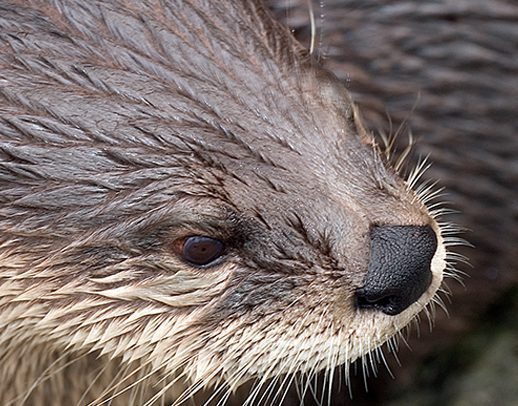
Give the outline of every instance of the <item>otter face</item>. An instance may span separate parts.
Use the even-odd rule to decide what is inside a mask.
[[[0,35],[0,340],[0,358],[15,360],[19,345],[34,347],[33,360],[45,352],[74,355],[93,351],[128,365],[136,363],[163,377],[165,391],[184,378],[201,387],[223,382],[232,389],[253,378],[264,380],[281,374],[310,373],[352,361],[391,338],[431,301],[441,283],[446,253],[439,227],[419,198],[381,157],[373,139],[363,128],[344,87],[314,64],[291,36],[257,2],[215,5],[165,2],[160,6],[135,2],[70,2],[8,4],[0,15],[0,26],[7,27]],[[23,378],[4,368],[1,375],[19,383]],[[80,388],[78,394],[76,400],[88,394],[89,388]],[[20,397],[20,388],[6,394]]]

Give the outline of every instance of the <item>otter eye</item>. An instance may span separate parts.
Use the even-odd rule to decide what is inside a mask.
[[[179,240],[176,249],[179,255],[186,261],[196,265],[207,265],[222,255],[224,248],[224,244],[220,240],[205,236],[192,236]]]

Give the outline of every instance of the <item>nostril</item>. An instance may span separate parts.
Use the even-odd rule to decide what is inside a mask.
[[[386,314],[391,315],[395,315],[400,313],[400,297],[396,294],[388,294],[377,292],[371,292],[360,289],[356,292],[356,303],[359,308],[371,308],[379,310]]]
[[[368,271],[363,285],[356,293],[356,303],[359,308],[375,308],[389,315],[395,315],[400,313],[416,301],[427,289],[431,282],[432,277],[430,266],[437,247],[437,239],[434,231],[428,226],[384,226],[371,229],[371,250]]]

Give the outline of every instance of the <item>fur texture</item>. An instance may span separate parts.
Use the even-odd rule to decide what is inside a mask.
[[[1,404],[100,404],[104,402],[151,404],[171,399],[180,404],[204,388],[206,395],[225,402],[234,389],[255,378],[244,403],[277,402],[297,373],[303,373],[301,391],[318,370],[333,371],[336,365],[346,364],[389,340],[428,304],[440,286],[447,256],[439,225],[412,189],[419,174],[406,184],[383,158],[372,137],[364,130],[357,112],[343,86],[316,63],[262,5],[256,2],[160,1],[1,1],[0,8],[0,352]],[[354,293],[362,284],[369,259],[369,229],[376,225],[431,225],[439,236],[439,247],[432,263],[433,283],[418,301],[396,317],[355,308]],[[171,249],[176,239],[197,234],[214,236],[226,243],[226,255],[206,269],[189,266]]]

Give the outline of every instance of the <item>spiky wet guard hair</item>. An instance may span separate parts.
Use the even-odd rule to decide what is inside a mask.
[[[106,403],[114,401],[149,404],[173,397],[177,405],[206,387],[221,385],[210,395],[224,403],[236,388],[253,378],[259,379],[243,403],[277,402],[296,376],[302,372],[302,393],[306,391],[313,374],[325,368],[332,383],[334,367],[364,355],[397,334],[432,299],[441,283],[446,255],[439,227],[419,198],[380,156],[377,145],[362,127],[357,113],[342,85],[314,64],[285,28],[274,21],[260,2],[165,1],[4,1],[0,3],[0,349],[1,403]],[[439,248],[432,262],[433,282],[422,297],[397,317],[355,309],[354,290],[362,285],[369,258],[369,231],[372,225],[431,225],[439,235]],[[226,242],[225,256],[208,268],[191,267],[171,250],[173,241],[190,235],[209,235]]]

